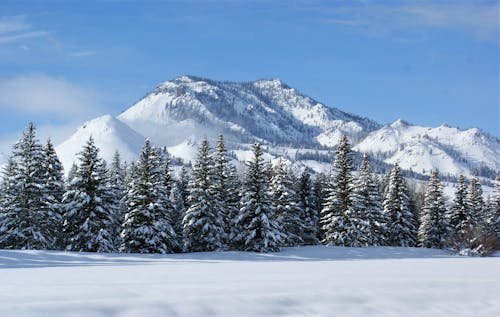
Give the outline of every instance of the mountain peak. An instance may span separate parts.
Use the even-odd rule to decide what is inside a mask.
[[[399,118],[391,124],[391,127],[395,128],[402,127],[408,127],[406,126],[412,125],[411,124],[403,119]]]

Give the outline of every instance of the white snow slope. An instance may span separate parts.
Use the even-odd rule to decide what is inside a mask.
[[[429,175],[432,169],[439,169],[442,174],[471,176],[479,170],[488,169],[487,176],[492,178],[500,169],[500,140],[477,129],[462,130],[444,125],[436,128],[421,127],[399,120],[390,125],[382,126],[374,121],[323,105],[277,79],[240,83],[217,81],[190,76],[182,76],[159,85],[151,92],[117,117],[105,116],[89,121],[57,149],[67,170],[89,135],[93,135],[105,158],[110,158],[115,150],[119,149],[126,160],[137,158],[142,142],[146,137],[158,145],[165,146],[176,156],[188,161],[194,160],[198,142],[205,136],[214,141],[218,133],[224,133],[229,151],[248,151],[250,144],[256,141],[266,144],[266,153],[272,157],[282,156],[276,149],[280,148],[291,154],[284,158],[302,165],[324,170],[325,161],[312,161],[309,156],[295,161],[295,152],[307,153],[328,152],[337,144],[340,136],[346,133],[357,151],[371,153],[372,157],[389,164],[398,163],[405,169]]]
[[[310,316],[378,316],[382,317],[419,316],[500,316],[500,257],[472,258],[452,256],[441,250],[384,247],[351,248],[315,246],[311,247],[288,248],[279,253],[269,254],[230,252],[196,253],[168,255],[105,254],[39,251],[14,251],[0,250],[0,316],[96,316]]]

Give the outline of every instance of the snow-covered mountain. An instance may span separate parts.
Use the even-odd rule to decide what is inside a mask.
[[[57,148],[66,168],[74,159],[74,154],[78,152],[89,136],[93,135],[105,158],[109,159],[117,148],[125,159],[130,160],[137,156],[143,141],[147,137],[157,144],[166,146],[173,155],[188,161],[194,158],[198,141],[205,136],[213,140],[219,132],[225,135],[229,148],[237,159],[245,159],[249,153],[249,145],[256,140],[264,143],[268,158],[283,156],[290,160],[317,170],[327,169],[330,165],[324,161],[343,134],[347,134],[357,151],[370,153],[374,157],[388,164],[399,163],[403,168],[426,174],[436,167],[443,173],[456,175],[462,173],[469,175],[480,171],[484,174],[494,174],[500,170],[500,140],[477,129],[462,130],[445,126],[434,128],[415,126],[399,120],[390,125],[383,126],[371,120],[329,107],[306,96],[277,79],[241,83],[217,81],[190,76],[182,76],[159,85],[150,93],[117,117],[104,116],[86,123],[72,136]]]

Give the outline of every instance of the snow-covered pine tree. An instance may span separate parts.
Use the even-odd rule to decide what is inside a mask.
[[[2,172],[2,181],[0,195],[0,249],[13,249],[20,248],[21,246],[22,237],[17,229],[18,225],[17,213],[17,209],[13,202],[15,202],[17,195],[17,191],[16,186],[17,182],[16,177],[16,172],[17,174],[15,163],[12,157],[10,157]]]
[[[188,200],[190,205],[183,220],[183,233],[185,240],[185,246],[186,250],[195,252],[219,250],[223,248],[225,240],[224,222],[221,211],[221,204],[220,197],[216,192],[214,166],[212,160],[210,147],[206,137],[201,143],[199,147],[197,157],[193,168],[192,179],[189,185],[190,194]]]
[[[352,246],[359,246],[359,238],[360,234],[355,213],[352,203],[352,174],[353,164],[352,155],[349,142],[346,136],[343,136],[338,146],[329,181],[326,188],[327,193],[321,215],[320,223],[324,234],[324,238],[322,242],[329,245]]]
[[[268,178],[266,174],[266,166],[264,162],[262,149],[260,143],[256,143],[252,146],[253,154],[253,158],[246,163],[247,167],[245,175],[244,187],[241,200],[241,207],[238,216],[235,221],[235,230],[236,234],[233,240],[239,250],[261,252],[274,252],[279,251],[279,247],[283,236],[278,225],[269,194],[269,189]]]
[[[64,195],[63,200],[65,212],[64,219],[64,233],[66,241],[66,249],[74,251],[101,252],[110,252],[114,250],[113,227],[114,206],[111,206],[112,200],[110,196],[107,179],[107,172],[104,160],[100,158],[98,154],[99,150],[95,145],[91,136],[79,154],[79,164],[76,172]]]
[[[386,239],[387,244],[393,246],[415,246],[416,242],[416,221],[413,214],[409,209],[408,204],[408,198],[405,180],[401,174],[398,164],[395,164],[391,172],[383,204],[385,216],[388,220]]]
[[[420,225],[418,231],[418,241],[420,246],[428,248],[440,248],[444,246],[445,241],[450,233],[446,208],[444,198],[443,199],[442,187],[438,172],[436,169],[432,173],[426,189],[424,202],[420,217]]]
[[[358,239],[359,244],[364,245],[385,245],[384,239],[386,231],[387,220],[383,212],[382,201],[380,190],[380,186],[372,173],[368,156],[365,154],[361,163],[357,177],[354,182],[352,199],[360,235]]]
[[[122,163],[120,155],[118,151],[115,151],[111,165],[108,171],[108,175],[107,179],[110,198],[113,200],[110,204],[113,219],[112,234],[114,241],[114,249],[118,250],[121,244],[121,240],[120,235],[124,218],[125,209],[124,198],[126,192],[125,175],[125,168]]]
[[[235,166],[231,164],[229,168],[227,183],[227,190],[226,203],[230,206],[229,213],[227,213],[227,217],[228,217],[225,230],[228,235],[227,239],[228,241],[228,247],[232,249],[236,248],[233,238],[235,235],[235,220],[239,214],[241,189],[242,185]]]
[[[184,165],[183,165],[180,172],[179,177],[177,184],[177,185],[179,189],[180,195],[183,201],[183,205],[184,205],[186,209],[189,208],[189,204],[188,200],[189,194],[189,183],[191,179],[190,174],[186,166]]]
[[[180,182],[175,182],[170,193],[170,200],[172,204],[173,209],[173,213],[171,217],[171,223],[172,227],[176,233],[177,237],[177,241],[178,247],[174,252],[182,252],[184,246],[183,227],[182,222],[186,212],[186,208],[183,201],[180,188],[179,186]]]
[[[213,155],[214,182],[213,180],[215,198],[220,202],[219,211],[224,222],[225,239],[224,244],[229,247],[230,243],[230,236],[233,225],[233,220],[238,210],[238,205],[239,201],[235,201],[235,194],[238,194],[237,184],[234,184],[234,175],[230,175],[236,171],[231,169],[232,167],[227,157],[227,153],[224,140],[223,135],[219,134],[216,145],[215,153]]]
[[[64,184],[63,167],[56,153],[52,143],[49,139],[43,149],[44,157],[42,164],[45,184],[43,184],[46,198],[45,201],[48,210],[51,216],[45,219],[46,224],[45,224],[50,231],[50,235],[56,239],[54,248],[64,249],[64,238],[62,234],[64,210],[62,202],[65,189]]]
[[[322,228],[319,217],[320,217],[324,202],[326,197],[328,180],[327,176],[323,173],[319,173],[315,175],[313,186],[314,203],[316,210],[316,214],[318,215],[317,228],[317,235],[318,241],[323,241],[325,237]]]
[[[496,179],[494,187],[489,200],[488,207],[487,222],[489,227],[494,231],[497,238],[497,245],[500,240],[500,174]]]
[[[298,182],[298,188],[297,192],[298,198],[298,206],[301,210],[301,214],[303,215],[303,219],[302,219],[304,226],[302,234],[302,239],[306,245],[315,245],[319,243],[318,238],[318,229],[319,213],[316,207],[314,199],[313,187],[312,183],[311,176],[307,171],[303,171],[300,175]]]
[[[0,243],[6,245],[7,248],[24,249],[55,249],[56,241],[54,226],[59,215],[47,205],[48,193],[44,185],[46,182],[43,168],[45,159],[42,146],[36,137],[35,126],[30,123],[21,140],[14,145],[13,152],[8,168],[6,187],[7,192],[4,198],[4,205],[7,209],[3,216],[2,233],[0,239]]]
[[[467,205],[467,194],[468,190],[465,177],[461,174],[458,179],[457,187],[456,187],[454,199],[450,214],[450,225],[454,232],[463,234],[466,230],[471,229],[474,222],[469,212],[469,209]]]
[[[130,181],[127,185],[127,192],[125,196],[125,203],[126,211],[121,234],[122,244],[120,248],[121,252],[134,253],[171,253],[179,248],[176,234],[168,219],[168,215],[165,209],[166,189],[164,185],[163,171],[160,153],[151,145],[149,140],[146,140],[141,152],[139,160],[135,164],[131,164],[131,168],[129,172],[129,177]]]
[[[482,198],[483,193],[481,185],[477,177],[473,177],[471,180],[468,192],[467,191],[466,202],[470,217],[473,223],[473,226],[484,226],[485,222],[484,215],[485,203],[483,197]]]
[[[74,161],[71,167],[68,172],[67,176],[65,180],[65,186],[69,186],[74,178],[78,169],[78,166]]]
[[[297,246],[303,244],[302,235],[303,237],[304,225],[302,211],[298,205],[298,198],[294,188],[294,184],[291,177],[292,173],[281,159],[279,160],[273,169],[273,175],[270,184],[270,190],[272,199],[272,203],[277,220],[283,234],[284,234],[284,238],[282,242],[284,246]]]

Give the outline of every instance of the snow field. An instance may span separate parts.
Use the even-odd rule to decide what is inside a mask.
[[[441,250],[391,247],[349,248],[315,246],[309,247],[288,248],[279,253],[264,254],[237,252],[192,253],[168,255],[109,254],[39,251],[0,251],[0,316],[226,316],[494,316],[500,315],[500,258],[471,258],[452,256]]]

